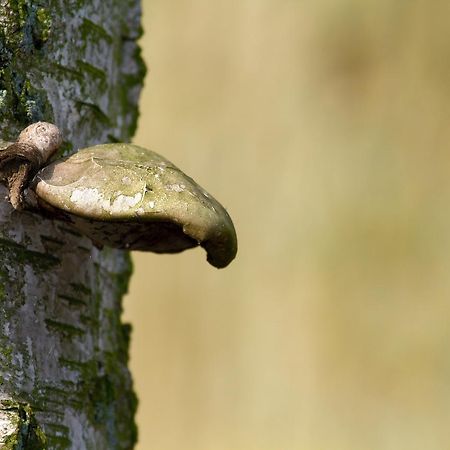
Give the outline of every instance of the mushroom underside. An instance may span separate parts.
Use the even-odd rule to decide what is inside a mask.
[[[225,268],[234,258],[236,253],[235,240],[226,233],[217,232],[201,237],[195,228],[165,220],[160,220],[153,222],[136,219],[135,221],[115,220],[93,220],[66,212],[55,208],[41,198],[36,198],[39,211],[53,219],[61,220],[72,224],[75,229],[92,240],[95,245],[100,248],[104,246],[126,250],[141,251],[147,251],[155,253],[179,253],[185,250],[200,246],[205,249],[207,256],[207,261],[216,268]],[[32,194],[28,191],[28,197]]]
[[[100,246],[104,245],[116,248],[141,251],[149,251],[157,253],[177,253],[198,246],[199,242],[183,233],[182,227],[169,222],[150,223],[128,222],[100,222],[73,216],[69,216],[70,220],[75,227],[88,237],[96,244]]]

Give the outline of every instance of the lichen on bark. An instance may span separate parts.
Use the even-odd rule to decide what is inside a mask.
[[[121,298],[126,289],[131,267],[127,253],[110,249],[100,250],[67,224],[48,220],[32,213],[14,211],[6,200],[6,189],[0,186],[0,378],[0,440],[5,434],[2,425],[17,419],[16,438],[10,428],[9,446],[16,439],[13,448],[86,449],[131,449],[136,439],[134,419],[136,400],[127,366],[130,327],[121,323]],[[64,134],[63,152],[69,153],[80,147],[112,141],[129,141],[136,126],[138,96],[145,71],[136,42],[140,35],[140,10],[138,0],[0,0],[0,140],[14,140],[20,130],[30,123],[39,120],[55,122]],[[20,447],[26,429],[30,431],[29,439],[36,447]]]

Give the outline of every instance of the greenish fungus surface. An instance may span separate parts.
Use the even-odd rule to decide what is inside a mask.
[[[98,244],[134,250],[153,251],[159,253],[173,253],[200,245],[207,251],[209,262],[216,267],[226,267],[234,258],[237,251],[237,240],[235,230],[230,217],[223,206],[193,180],[165,158],[147,149],[131,144],[114,143],[99,145],[80,150],[75,154],[52,163],[40,171],[32,184],[32,190],[36,193],[40,207],[69,220]]]

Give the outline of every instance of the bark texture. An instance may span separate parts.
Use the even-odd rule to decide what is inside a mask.
[[[129,327],[120,323],[121,298],[126,290],[130,269],[128,253],[109,249],[100,250],[68,225],[45,219],[36,214],[14,211],[6,198],[6,188],[0,187],[0,449],[131,449],[136,441],[136,430],[133,419],[136,403],[127,366]],[[137,101],[144,73],[144,69],[136,42],[140,34],[140,8],[138,0],[0,0],[0,139],[14,140],[20,130],[30,123],[41,120],[57,123],[64,135],[63,153],[70,153],[78,148],[99,143],[129,140],[135,129],[137,114]]]

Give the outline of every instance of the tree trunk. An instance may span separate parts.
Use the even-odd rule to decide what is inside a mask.
[[[116,250],[95,248],[92,243],[65,223],[47,220],[36,214],[14,211],[6,199],[6,189],[1,187],[0,200],[0,449],[132,449],[136,440],[136,430],[133,419],[136,403],[127,363],[130,327],[120,323],[121,298],[127,288],[130,266],[128,253]],[[137,118],[137,101],[144,73],[136,40],[140,34],[140,6],[138,0],[0,0],[0,138],[13,141],[20,130],[30,123],[40,120],[56,123],[63,132],[65,154],[92,144],[116,141],[128,141],[134,132]]]

